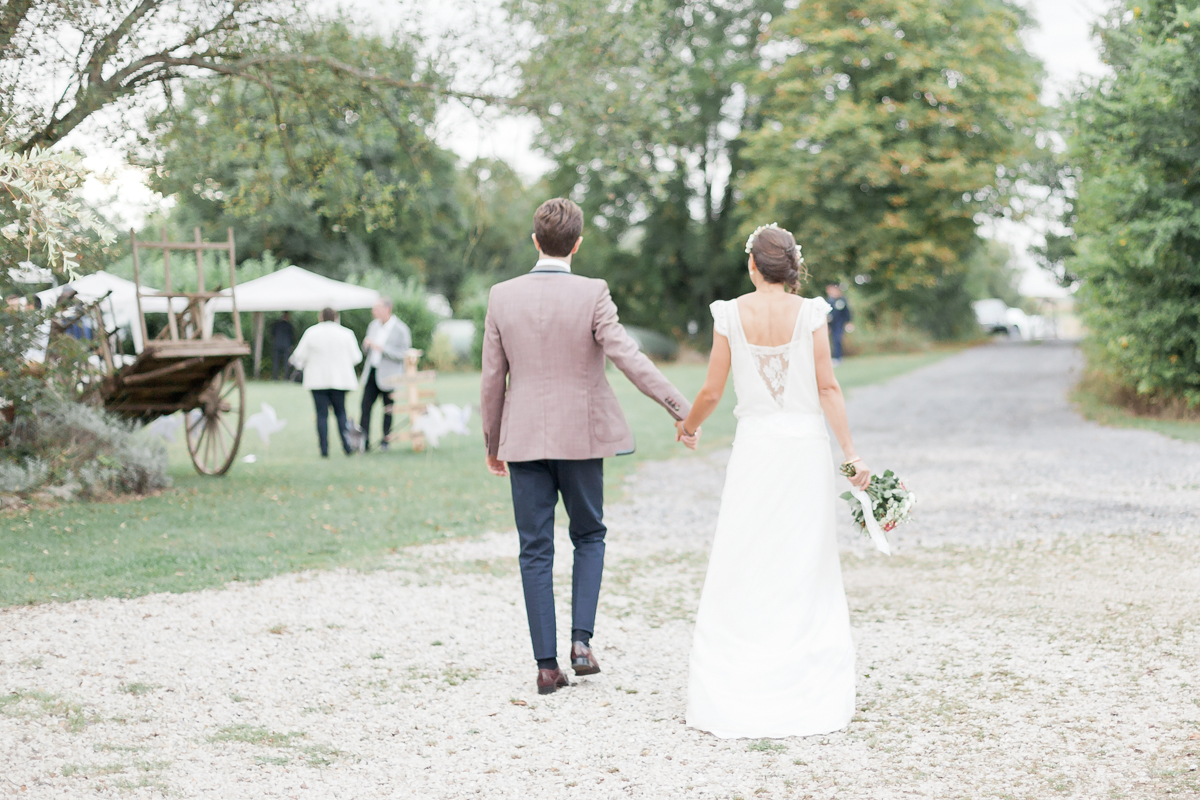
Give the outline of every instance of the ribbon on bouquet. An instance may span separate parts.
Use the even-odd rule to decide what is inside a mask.
[[[887,555],[891,555],[890,545],[884,532],[879,525],[874,515],[873,501],[867,492],[851,487],[850,494],[862,504],[864,512],[864,521],[869,534],[877,550]]]

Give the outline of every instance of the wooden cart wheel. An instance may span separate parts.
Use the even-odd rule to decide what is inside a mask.
[[[194,466],[200,474],[221,475],[228,471],[237,453],[243,428],[245,412],[245,380],[241,359],[235,359],[215,376],[200,395],[200,406],[187,413],[187,444]]]

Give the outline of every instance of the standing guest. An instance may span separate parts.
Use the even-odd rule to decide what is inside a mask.
[[[303,386],[312,393],[316,410],[316,421],[321,457],[329,457],[327,421],[329,407],[333,408],[344,452],[350,456],[353,452],[347,433],[348,423],[345,410],[345,394],[356,387],[357,383],[354,366],[363,360],[354,332],[338,324],[333,308],[324,308],[320,314],[320,322],[306,330],[289,361],[297,368],[303,370]]]
[[[382,399],[383,411],[383,432],[380,449],[386,451],[393,418],[391,390],[385,391],[379,386],[382,381],[385,386],[392,377],[404,373],[404,359],[412,344],[411,331],[405,323],[392,314],[392,301],[382,297],[372,309],[373,321],[369,324],[363,343],[363,349],[368,352],[361,379],[363,393],[360,420],[364,450],[369,450],[369,437],[371,413],[377,399]]]
[[[284,311],[280,319],[276,320],[270,327],[270,334],[272,346],[272,380],[279,380],[281,376],[285,379],[289,355],[295,342],[295,331],[290,319],[290,312]]]
[[[847,301],[840,286],[836,284],[829,284],[826,288],[826,299],[831,308],[829,322],[832,361],[835,365],[840,364],[843,358],[843,336],[848,331],[854,331],[851,322],[852,314]]]

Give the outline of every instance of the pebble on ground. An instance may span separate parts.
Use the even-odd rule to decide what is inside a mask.
[[[643,465],[609,515],[608,561],[595,643],[604,671],[547,697],[536,695],[512,532],[407,549],[381,570],[308,573],[190,594],[71,602],[0,610],[0,797],[439,798],[1144,798],[1200,796],[1200,560],[1195,553],[1200,505],[1200,447],[1143,431],[1105,429],[1079,419],[1064,400],[1079,361],[1072,347],[981,347],[855,395],[849,407],[860,450],[875,467],[893,467],[918,491],[917,521],[898,532],[895,557],[878,555],[846,525],[839,533],[858,655],[858,712],[845,732],[780,740],[720,740],[683,725],[691,628],[705,569],[727,452]],[[559,623],[569,621],[569,542],[563,529],[558,541]]]

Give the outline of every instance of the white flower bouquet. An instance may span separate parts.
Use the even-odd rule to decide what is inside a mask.
[[[890,548],[885,534],[911,519],[911,511],[916,499],[914,494],[908,490],[903,481],[888,469],[881,475],[872,475],[868,488],[864,491],[853,489],[840,495],[849,503],[853,520],[863,532],[869,534],[880,551],[890,555]],[[870,517],[866,515],[870,508]]]

